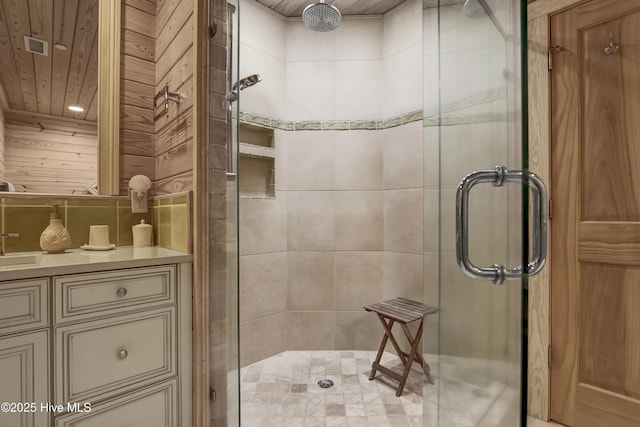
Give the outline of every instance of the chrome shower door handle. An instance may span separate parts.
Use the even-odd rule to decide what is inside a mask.
[[[481,183],[491,183],[495,187],[499,187],[507,183],[522,183],[524,177],[522,171],[510,171],[502,166],[497,166],[490,170],[474,171],[463,178],[458,187],[456,195],[456,255],[457,263],[464,273],[473,278],[490,280],[495,284],[501,284],[506,279],[518,279],[522,277],[523,267],[508,268],[500,264],[495,264],[489,267],[477,267],[470,259],[468,241],[469,192],[474,186]],[[537,274],[542,270],[546,261],[547,251],[547,243],[548,203],[546,187],[540,178],[532,173],[528,173],[526,181],[532,194],[532,256],[527,264],[527,271],[530,277]]]

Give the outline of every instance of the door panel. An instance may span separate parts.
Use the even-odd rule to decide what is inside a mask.
[[[551,18],[551,43],[565,48],[554,53],[552,76],[552,195],[554,202],[552,229],[552,322],[551,415],[554,420],[570,426],[636,426],[640,423],[640,312],[640,170],[637,166],[640,159],[640,131],[638,90],[640,86],[640,3],[634,0],[594,0]]]

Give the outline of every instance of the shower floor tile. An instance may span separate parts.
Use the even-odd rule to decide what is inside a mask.
[[[423,426],[423,388],[425,384],[425,377],[419,365],[414,363],[402,396],[395,397],[396,382],[378,374],[372,382],[367,379],[377,352],[359,351],[287,351],[241,369],[241,427],[275,426]],[[382,364],[401,374],[404,367],[395,355],[384,353]],[[318,381],[329,378],[335,384],[329,388],[320,388]],[[435,387],[429,386],[424,389],[435,393]]]
[[[402,396],[395,397],[396,382],[380,375],[370,382],[368,378],[376,352],[362,351],[287,351],[255,363],[241,369],[241,427],[276,426],[356,426],[393,427],[397,426],[420,427],[481,427],[512,426],[513,408],[518,408],[518,391],[495,380],[495,372],[505,372],[505,367],[500,362],[448,356],[425,355],[436,385],[429,384],[419,365],[414,363]],[[401,362],[394,354],[384,353],[381,363],[399,373],[403,370]],[[317,382],[328,378],[335,384],[329,388],[320,388]]]

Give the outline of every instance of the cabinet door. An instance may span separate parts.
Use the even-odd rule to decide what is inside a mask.
[[[177,375],[176,348],[176,327],[175,306],[162,309],[146,311],[135,314],[66,326],[55,329],[56,349],[55,359],[56,403],[63,404],[70,402],[87,402],[95,403],[142,386]]]
[[[0,334],[5,334],[42,328],[48,326],[48,279],[47,278],[36,279],[5,282],[0,282]]]
[[[40,404],[49,402],[48,331],[40,331],[26,334],[0,338],[0,402],[5,402],[25,404],[35,403],[35,410],[14,412],[0,412],[0,427],[44,427],[49,426],[49,414],[40,410]],[[23,409],[19,406],[14,409]]]
[[[189,427],[178,425],[177,392],[176,379],[146,388],[137,392],[128,394],[100,405],[94,405],[89,412],[70,414],[56,418],[56,427],[180,427]],[[189,411],[190,407],[183,409]]]

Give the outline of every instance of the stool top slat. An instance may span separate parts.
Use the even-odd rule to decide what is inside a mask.
[[[419,302],[400,297],[369,305],[363,308],[367,311],[374,312],[386,317],[402,323],[408,323],[423,318],[423,316],[436,313],[438,309],[432,306],[425,305]]]

